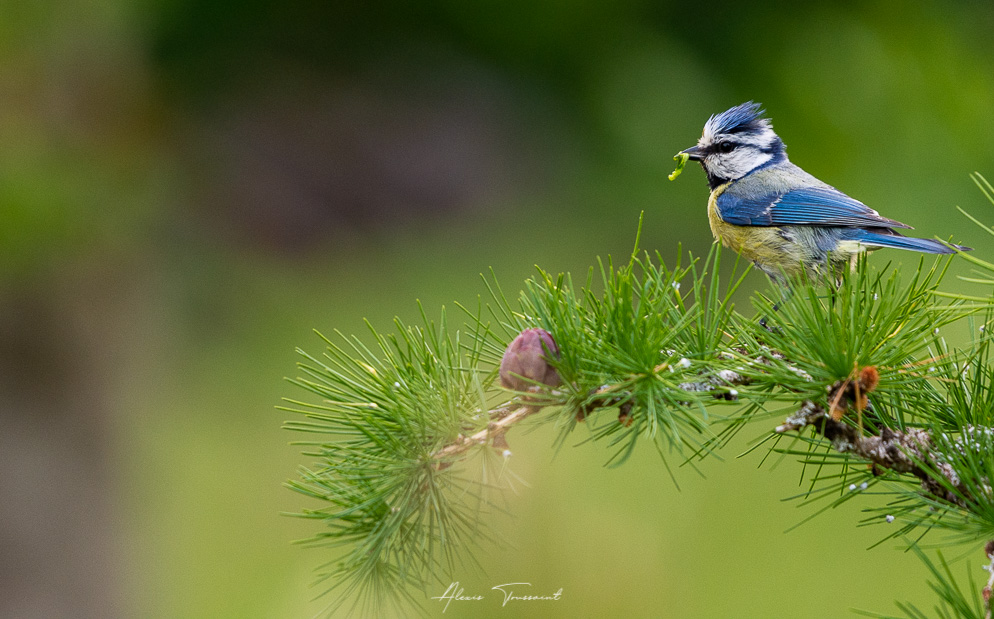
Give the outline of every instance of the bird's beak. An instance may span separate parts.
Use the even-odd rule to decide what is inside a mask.
[[[681,154],[686,154],[690,160],[695,161],[703,161],[703,155],[702,150],[696,145],[689,148],[682,151],[681,150]]]

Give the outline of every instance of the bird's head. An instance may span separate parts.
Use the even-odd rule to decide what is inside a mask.
[[[741,178],[759,167],[786,160],[785,145],[773,130],[770,120],[763,117],[764,112],[759,104],[750,101],[710,117],[704,127],[703,133],[697,145],[683,151],[691,160],[700,162],[708,178],[709,184],[713,188],[723,183]]]

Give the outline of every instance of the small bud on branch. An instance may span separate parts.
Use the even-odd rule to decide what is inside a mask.
[[[525,329],[508,345],[501,362],[499,372],[502,386],[513,391],[527,391],[535,387],[536,383],[552,387],[559,386],[561,379],[556,369],[549,364],[548,358],[559,358],[559,348],[549,332],[539,328]]]

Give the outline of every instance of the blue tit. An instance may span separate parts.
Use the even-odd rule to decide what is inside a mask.
[[[708,118],[698,144],[679,153],[702,165],[711,190],[708,206],[710,226],[715,238],[753,263],[775,281],[781,283],[804,272],[809,276],[821,274],[827,267],[835,277],[853,264],[860,252],[887,247],[933,254],[947,254],[971,249],[955,245],[949,246],[935,240],[905,237],[894,229],[911,229],[908,225],[881,216],[874,210],[809,174],[788,160],[783,141],[777,136],[759,104],[748,102]]]

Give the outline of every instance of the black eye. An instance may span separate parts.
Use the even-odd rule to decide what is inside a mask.
[[[729,141],[722,141],[717,146],[717,151],[721,153],[728,153],[736,148],[737,144]]]

